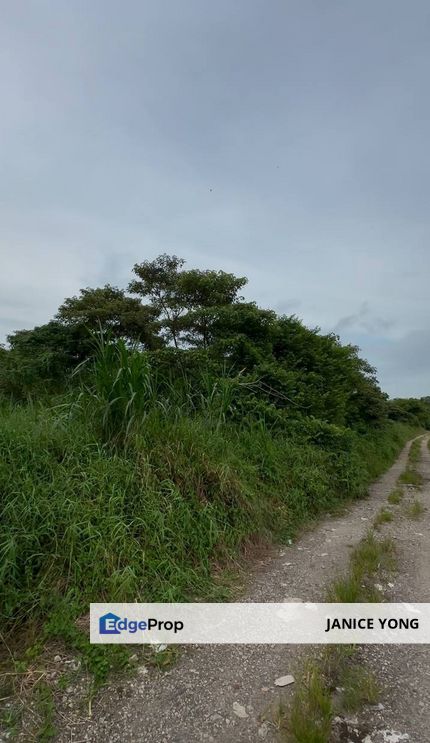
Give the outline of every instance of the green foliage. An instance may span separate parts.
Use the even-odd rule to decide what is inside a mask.
[[[40,681],[32,691],[35,696],[36,710],[40,718],[40,722],[39,729],[37,733],[37,740],[41,743],[47,743],[55,737],[57,731],[54,723],[55,715],[55,707],[52,690],[46,682]]]
[[[388,415],[391,420],[404,422],[416,428],[430,429],[430,397],[423,397],[420,399],[411,398],[405,399],[394,399],[389,401],[388,406]]]
[[[422,516],[426,509],[423,505],[418,499],[414,499],[414,501],[408,506],[406,510],[406,514],[411,518],[416,519],[420,518]]]
[[[17,400],[23,400],[35,394],[42,398],[48,393],[52,394],[63,390],[67,376],[75,366],[83,360],[89,352],[90,338],[85,328],[68,328],[53,320],[45,325],[37,327],[32,330],[20,330],[8,336],[9,350],[2,349],[0,357],[0,395]]]
[[[88,288],[82,289],[79,297],[74,296],[66,299],[59,309],[56,316],[57,320],[68,327],[82,328],[95,332],[101,330],[113,337],[125,339],[142,344],[146,349],[154,349],[160,346],[161,342],[157,335],[158,328],[157,319],[159,313],[155,307],[142,305],[138,299],[128,296],[121,290],[108,284],[103,287],[94,289]]]
[[[339,685],[342,689],[340,704],[342,709],[348,712],[354,712],[360,709],[366,704],[374,705],[377,703],[380,693],[378,685],[373,674],[369,670],[362,666],[358,665],[346,665],[340,676]]]
[[[398,505],[402,499],[404,494],[402,488],[400,487],[396,487],[396,488],[392,490],[388,496],[388,502],[393,505]]]
[[[408,465],[407,467],[401,474],[398,479],[398,483],[402,485],[410,485],[414,487],[420,488],[423,483],[423,479],[420,473],[415,470],[410,468]]]
[[[72,408],[72,416],[66,418],[60,409],[3,407],[0,417],[0,601],[4,622],[46,617],[60,600],[75,602],[76,615],[87,610],[89,600],[187,600],[196,595],[207,595],[216,590],[211,581],[211,565],[234,555],[255,533],[270,538],[289,537],[297,526],[346,498],[363,494],[370,477],[363,460],[348,470],[349,455],[280,433],[271,434],[264,425],[219,424],[219,416],[149,407],[150,389],[137,406],[138,412],[147,409],[143,424],[138,426],[125,449],[106,447],[102,443],[117,427],[125,434],[133,415],[133,407],[122,403],[119,409],[106,394],[99,385],[100,400]],[[389,463],[380,458],[380,471]]]
[[[377,529],[385,523],[389,523],[393,520],[394,516],[392,512],[386,509],[382,508],[375,517],[373,524],[374,528]]]
[[[413,441],[410,447],[409,451],[408,460],[410,464],[414,467],[420,461],[421,455],[421,439],[419,438]]]
[[[348,575],[334,581],[331,588],[329,600],[333,602],[351,603],[380,601],[380,594],[376,593],[373,584],[374,578],[379,570],[392,571],[395,565],[395,550],[392,539],[377,540],[373,533],[369,532],[366,538],[362,540],[352,552],[350,561],[351,565]]]
[[[77,400],[77,406],[86,419],[91,418],[103,442],[115,444],[125,444],[132,428],[142,423],[149,409],[157,404],[155,382],[148,355],[136,350],[128,349],[124,340],[120,339],[112,343],[101,334],[95,341],[95,355],[88,364],[82,365],[77,371],[86,372],[82,391]]]
[[[214,325],[217,321],[222,310],[238,301],[238,292],[247,282],[245,277],[240,278],[222,271],[181,270],[184,264],[183,260],[177,257],[164,254],[153,260],[135,264],[133,270],[137,278],[129,284],[129,291],[149,300],[160,316],[160,326],[167,341],[173,341],[175,348],[184,344],[207,348],[210,344]]]
[[[81,653],[97,684],[103,683],[111,669],[127,664],[127,652],[89,645],[86,634],[77,628],[74,620],[88,611],[89,601],[187,601],[199,597],[222,600],[229,592],[213,575],[213,565],[224,566],[254,539],[289,539],[300,525],[350,498],[365,495],[368,484],[390,464],[419,421],[422,426],[429,401],[391,407],[376,380],[374,370],[359,357],[357,347],[342,345],[338,337],[305,327],[296,317],[281,317],[238,296],[247,279],[220,271],[185,270],[182,258],[164,255],[135,265],[129,295],[116,287],[87,288],[63,302],[54,320],[32,330],[20,330],[8,337],[9,348],[0,348],[0,617],[9,632],[23,625],[44,627],[46,636],[61,637]]]
[[[333,714],[333,706],[330,692],[326,685],[319,665],[309,663],[301,680],[299,689],[294,698],[288,726],[288,740],[295,743],[329,743]]]

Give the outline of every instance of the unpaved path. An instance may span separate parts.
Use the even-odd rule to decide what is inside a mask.
[[[379,681],[382,691],[381,702],[384,708],[374,716],[369,709],[363,711],[362,718],[409,735],[409,743],[430,743],[430,645],[383,645],[379,646],[364,646],[362,656]],[[397,518],[382,527],[384,535],[390,536],[395,540],[399,562],[398,571],[394,579],[394,587],[386,597],[393,602],[430,602],[430,454],[426,436],[421,445],[421,460],[416,469],[422,474],[424,481],[422,489],[407,488],[407,493],[401,504],[392,508]],[[410,518],[405,511],[417,497],[427,509],[419,519]]]
[[[60,743],[108,741],[114,743],[133,741],[140,743],[195,743],[205,741],[229,743],[278,740],[279,736],[273,713],[282,697],[288,700],[293,688],[280,689],[274,685],[275,679],[296,669],[306,648],[295,646],[202,646],[185,649],[178,663],[167,672],[151,671],[105,691],[93,706],[91,719],[82,717],[69,720],[56,740]],[[324,601],[327,584],[348,567],[350,549],[364,536],[381,506],[387,506],[387,497],[406,465],[409,444],[391,469],[370,488],[370,497],[353,504],[343,516],[327,518],[302,536],[297,543],[280,549],[260,563],[244,600],[275,602],[299,599],[311,601]],[[387,685],[383,710],[373,713],[375,725],[381,725],[387,715],[387,728],[408,732],[412,743],[430,743],[430,658],[428,647],[382,646],[368,651],[369,660]],[[393,507],[399,514],[393,524],[381,527],[398,539],[400,556],[400,575],[388,600],[430,601],[430,510],[417,523],[400,515],[404,505]],[[423,470],[430,479],[430,456],[423,444]],[[234,701],[245,708],[247,717],[238,717],[233,709]],[[427,482],[421,498],[430,504],[430,483]]]

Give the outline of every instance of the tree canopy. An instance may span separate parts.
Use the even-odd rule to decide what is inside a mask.
[[[8,337],[9,348],[0,353],[0,390],[16,396],[28,394],[42,386],[58,388],[70,381],[70,375],[75,367],[94,353],[94,336],[101,331],[107,339],[119,340],[140,353],[147,353],[163,374],[190,374],[194,382],[207,370],[220,377],[241,375],[247,400],[236,398],[236,409],[243,405],[289,417],[309,416],[340,425],[358,428],[379,424],[387,418],[430,423],[429,402],[412,400],[387,402],[387,397],[379,388],[375,370],[360,356],[358,347],[342,343],[336,334],[324,334],[317,328],[307,328],[296,316],[279,316],[271,310],[262,308],[240,295],[248,280],[220,270],[185,269],[185,260],[174,255],[163,254],[154,259],[136,263],[133,268],[134,277],[126,290],[107,284],[101,287],[82,289],[78,295],[65,299],[52,320],[31,330],[19,330]]]

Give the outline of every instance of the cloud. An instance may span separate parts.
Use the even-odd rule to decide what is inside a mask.
[[[429,4],[419,0],[411,8],[400,2],[316,3],[307,0],[273,1],[268,10],[262,3],[186,0],[175,5],[164,0],[128,0],[124,6],[109,0],[91,2],[59,0],[54,4],[8,4],[0,30],[2,102],[0,133],[2,143],[0,195],[0,334],[50,320],[60,303],[83,287],[109,283],[126,286],[133,263],[167,252],[184,256],[190,266],[219,268],[250,277],[245,295],[266,307],[300,315],[307,324],[339,332],[345,342],[357,342],[390,389],[422,390],[425,381],[415,351],[406,369],[396,348],[424,332],[429,311],[430,239],[430,152],[427,145],[430,102],[426,93],[430,68],[428,40]]]
[[[391,330],[395,325],[395,320],[384,318],[373,314],[369,306],[369,302],[363,302],[359,308],[358,312],[341,318],[334,327],[334,332],[343,334],[348,331],[352,330],[361,332],[364,331],[370,335],[379,334],[383,331]]]

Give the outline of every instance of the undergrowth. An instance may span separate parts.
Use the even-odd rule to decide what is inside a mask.
[[[120,343],[100,346],[95,358],[79,367],[74,378],[79,387],[49,403],[0,406],[0,617],[9,642],[18,636],[33,637],[41,647],[54,637],[81,655],[97,686],[103,683],[111,670],[127,667],[129,652],[121,646],[90,645],[86,631],[77,620],[87,615],[90,602],[162,602],[227,599],[230,589],[223,572],[253,542],[290,539],[303,524],[351,499],[365,495],[369,482],[387,468],[412,432],[406,425],[389,421],[377,430],[359,432],[309,417],[277,416],[271,424],[264,415],[238,416],[234,403],[243,383],[241,376],[212,379],[207,374],[194,388],[187,379],[160,377],[146,357]]]

